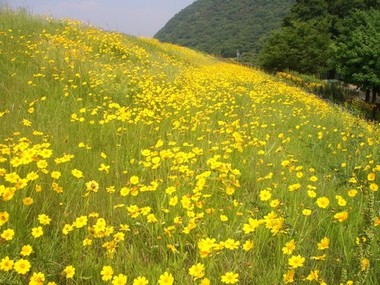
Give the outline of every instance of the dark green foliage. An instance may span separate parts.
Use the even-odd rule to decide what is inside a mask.
[[[380,86],[380,10],[372,10],[367,12],[362,11],[358,11],[345,20],[341,29],[341,34],[335,44],[334,47],[335,62],[338,74],[346,81],[353,83],[365,89],[377,90]]]
[[[269,70],[282,70],[289,69],[297,71],[321,76],[325,76],[328,72],[335,73],[332,45],[340,36],[344,29],[345,21],[358,11],[366,11],[380,8],[380,0],[297,0],[290,12],[283,22],[282,28],[273,33],[269,36],[264,44],[259,56],[261,66]]]
[[[241,52],[243,59],[253,58],[258,52],[260,48],[260,41],[264,37],[271,31],[280,27],[283,19],[289,13],[291,6],[296,2],[294,0],[203,0],[198,0],[174,16],[155,36],[158,39],[165,42],[169,42],[193,48],[223,57],[236,57],[237,49]]]
[[[291,27],[285,27],[272,33],[268,38],[261,53],[259,59],[262,67],[268,70],[277,71],[288,69],[297,71],[302,73],[313,74],[319,74],[327,71],[328,66],[330,39],[328,31],[328,23],[325,21],[310,20],[306,22],[294,22]]]

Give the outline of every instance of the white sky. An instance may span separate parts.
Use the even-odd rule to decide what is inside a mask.
[[[194,2],[194,0],[0,0],[0,4],[5,4],[13,8],[21,7],[25,8],[34,14],[40,14],[49,15],[58,18],[68,17],[73,19],[77,19],[101,28],[138,36],[143,36],[152,37],[158,30],[162,28],[171,17],[184,8]]]

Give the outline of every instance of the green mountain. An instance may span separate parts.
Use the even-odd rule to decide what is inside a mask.
[[[238,49],[241,53],[243,59],[248,59],[257,53],[260,49],[260,41],[264,37],[271,31],[280,27],[283,19],[287,16],[296,0],[198,0],[175,15],[154,37],[165,42],[169,42],[189,47],[224,57],[235,57]]]

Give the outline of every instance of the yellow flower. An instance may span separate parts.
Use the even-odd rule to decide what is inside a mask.
[[[37,167],[41,169],[46,169],[48,166],[48,164],[46,160],[39,160],[37,163]]]
[[[256,219],[250,218],[249,219],[248,224],[244,224],[243,226],[243,230],[245,234],[248,234],[255,231],[256,228],[260,225],[260,221]]]
[[[76,218],[73,224],[73,226],[77,228],[81,228],[85,226],[86,225],[88,220],[87,216],[81,216],[77,218]]]
[[[288,264],[293,268],[295,268],[302,267],[305,261],[305,258],[300,255],[294,256],[294,255],[288,259]]]
[[[44,273],[40,272],[34,272],[32,276],[30,278],[29,285],[43,285],[45,280],[45,276]]]
[[[226,189],[226,194],[230,196],[232,196],[235,192],[236,191],[234,187],[230,186],[229,185]]]
[[[57,171],[53,171],[52,170],[51,175],[52,178],[57,180],[58,179],[61,177],[61,172]]]
[[[327,208],[330,202],[328,198],[326,197],[322,197],[318,198],[316,202],[318,206],[318,207],[323,208]]]
[[[367,269],[368,267],[369,269],[370,263],[369,259],[365,258],[362,258],[360,264],[361,262],[361,271],[366,271]]]
[[[138,277],[133,280],[133,284],[131,285],[145,285],[149,284],[149,281],[144,277],[138,276],[140,277]]]
[[[14,261],[8,258],[10,257],[7,256],[3,258],[2,258],[0,262],[0,270],[5,271],[5,272],[9,271],[13,269]]]
[[[14,269],[18,274],[22,274],[23,275],[27,273],[30,269],[31,265],[29,261],[25,259],[20,259],[14,263]]]
[[[235,239],[227,239],[224,243],[224,247],[227,249],[234,250],[238,248],[240,244],[240,242],[238,241],[233,240]]]
[[[130,188],[126,187],[122,187],[120,191],[120,195],[124,197],[128,195],[129,195],[130,191]]]
[[[266,201],[270,200],[272,195],[271,192],[272,191],[266,190],[262,190],[260,193],[260,200],[262,201]]]
[[[108,165],[103,164],[105,163],[101,163],[100,167],[97,169],[100,171],[102,171],[108,174],[109,172],[110,166]]]
[[[282,249],[283,254],[290,255],[292,254],[295,249],[296,245],[295,241],[294,240],[293,238],[291,241],[287,242],[283,248]]]
[[[270,204],[271,207],[274,208],[278,207],[280,204],[280,200],[279,199],[275,199],[271,201]]]
[[[5,211],[6,212],[0,212],[0,226],[1,226],[8,222],[9,218],[9,213]]]
[[[139,184],[139,177],[135,176],[130,177],[130,180],[129,180],[132,185],[136,185]]]
[[[171,197],[169,201],[169,205],[174,207],[175,206],[177,205],[178,201],[178,196],[173,196],[175,197]]]
[[[311,259],[314,260],[322,261],[326,259],[326,254],[322,254],[324,255],[316,256],[312,256]]]
[[[63,271],[63,273],[67,280],[68,279],[72,279],[74,277],[75,273],[75,268],[71,265],[68,266],[67,265]]]
[[[310,216],[312,212],[310,209],[303,209],[302,214],[305,216]]]
[[[1,238],[7,241],[9,241],[13,239],[15,233],[13,229],[8,229],[4,230],[1,234]]]
[[[348,195],[351,197],[355,197],[356,196],[358,191],[354,189],[352,189],[348,191]]]
[[[319,270],[314,270],[312,271],[311,271],[309,275],[306,278],[306,280],[311,281],[316,280],[314,281],[318,281],[319,277]]]
[[[315,198],[317,195],[317,193],[313,190],[308,190],[307,193],[310,198]]]
[[[162,274],[161,274],[159,278],[158,283],[160,285],[172,285],[174,282],[174,278],[171,273],[166,272]]]
[[[336,213],[334,216],[334,218],[338,220],[339,222],[343,222],[347,219],[349,214],[348,213],[347,211],[343,211],[343,212]]]
[[[49,218],[50,217],[44,214],[40,214],[39,216],[38,214],[38,219],[40,223],[40,224],[45,225],[49,225],[51,221],[51,219]]]
[[[296,190],[299,190],[301,188],[301,184],[300,183],[296,183],[296,184],[289,185],[288,188],[289,191],[292,192]]]
[[[220,219],[223,223],[224,222],[228,221],[228,217],[225,215],[220,215]]]
[[[205,266],[203,264],[199,263],[196,264],[190,267],[189,271],[189,275],[190,275],[195,278],[193,279],[198,279],[203,277],[205,273]]]
[[[126,207],[129,214],[132,218],[137,218],[140,214],[140,210],[138,206],[136,205],[131,205]]]
[[[118,276],[114,276],[112,280],[112,285],[125,285],[127,282],[127,276],[123,274],[119,274]]]
[[[231,272],[227,272],[227,273],[221,276],[221,279],[222,283],[229,284],[234,284],[238,282],[239,282],[239,278],[238,280],[239,274],[237,273]]]
[[[43,230],[41,226],[36,227],[32,228],[32,233],[31,233],[34,238],[38,238],[42,236],[43,234]]]
[[[82,243],[83,246],[91,246],[92,244],[92,240],[87,238],[83,240]]]
[[[101,273],[102,279],[104,281],[106,281],[111,280],[114,272],[111,266],[103,266]]]
[[[154,223],[158,222],[158,220],[154,214],[148,214],[147,217],[147,222],[150,223]]]
[[[66,235],[75,228],[73,226],[69,224],[65,224],[62,230],[62,232],[65,236]]]
[[[283,275],[283,280],[285,283],[285,284],[289,283],[293,283],[294,282],[294,278],[295,272],[292,268],[292,270],[290,270],[284,274]]]
[[[21,250],[20,255],[25,256],[29,256],[33,251],[33,250],[32,246],[28,245],[24,245]]]
[[[376,174],[374,173],[369,173],[367,176],[367,180],[370,181],[374,181],[376,178]]]
[[[375,217],[374,220],[374,225],[375,227],[380,226],[380,217]]]
[[[375,183],[371,183],[369,187],[370,189],[371,190],[376,192],[377,190],[378,192],[379,186]]]
[[[314,176],[312,176],[308,179],[313,182],[314,182],[318,181],[318,177]]]
[[[33,204],[33,198],[29,197],[25,197],[24,199],[23,197],[23,204],[26,206],[31,206],[29,205]]]
[[[335,196],[335,197],[338,201],[338,205],[342,207],[346,206],[347,202],[342,196],[338,195]]]
[[[73,169],[71,172],[71,174],[75,177],[79,179],[79,178],[83,178],[84,177],[82,171],[81,171],[77,169]]]
[[[327,249],[329,248],[330,240],[329,238],[325,237],[316,245],[318,246],[318,250],[322,250]]]
[[[86,191],[91,192],[98,192],[99,188],[99,186],[98,182],[97,182],[93,180],[85,183],[86,187]]]
[[[199,284],[200,285],[210,285],[211,283],[210,279],[206,278],[205,278],[201,280]]]
[[[16,183],[21,179],[17,173],[15,172],[11,172],[13,173],[9,173],[5,175],[5,180],[10,183]]]
[[[252,249],[254,245],[253,241],[251,240],[247,240],[243,245],[243,249],[244,251],[248,251]]]
[[[26,177],[27,180],[29,181],[33,181],[37,179],[38,179],[39,175],[35,172],[33,171],[29,173],[28,173]]]

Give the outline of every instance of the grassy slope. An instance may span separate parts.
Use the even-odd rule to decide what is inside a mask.
[[[367,284],[376,284],[380,270],[377,247],[379,218],[375,209],[378,205],[379,163],[379,127],[368,124],[296,88],[288,86],[258,71],[224,63],[184,48],[97,30],[72,21],[57,22],[33,18],[26,14],[2,10],[0,20],[0,173],[1,213],[0,284],[24,284],[40,273],[47,280],[62,284],[100,284],[103,266],[112,266],[116,281],[119,274],[127,274],[130,285],[137,276],[144,276],[154,285],[164,272],[172,273],[178,284],[207,284],[206,277],[214,284],[220,284],[222,276],[228,272],[239,274],[240,284],[279,284],[285,280],[309,283],[313,278],[333,285],[353,280],[357,285],[367,277]],[[31,263],[30,271],[22,275],[16,263],[8,272],[4,261],[6,256],[15,262],[25,259]],[[198,262],[205,266],[204,272],[189,274],[189,268]],[[292,240],[297,244],[293,252],[284,254],[284,245]],[[33,251],[30,256],[20,256],[23,245],[32,245]],[[70,264],[76,269],[73,279],[62,271]],[[306,258],[299,268],[291,261],[298,256]],[[331,242],[322,250],[320,242],[326,236]],[[31,233],[42,227],[43,235],[37,238]],[[328,200],[326,209],[320,206]]]

